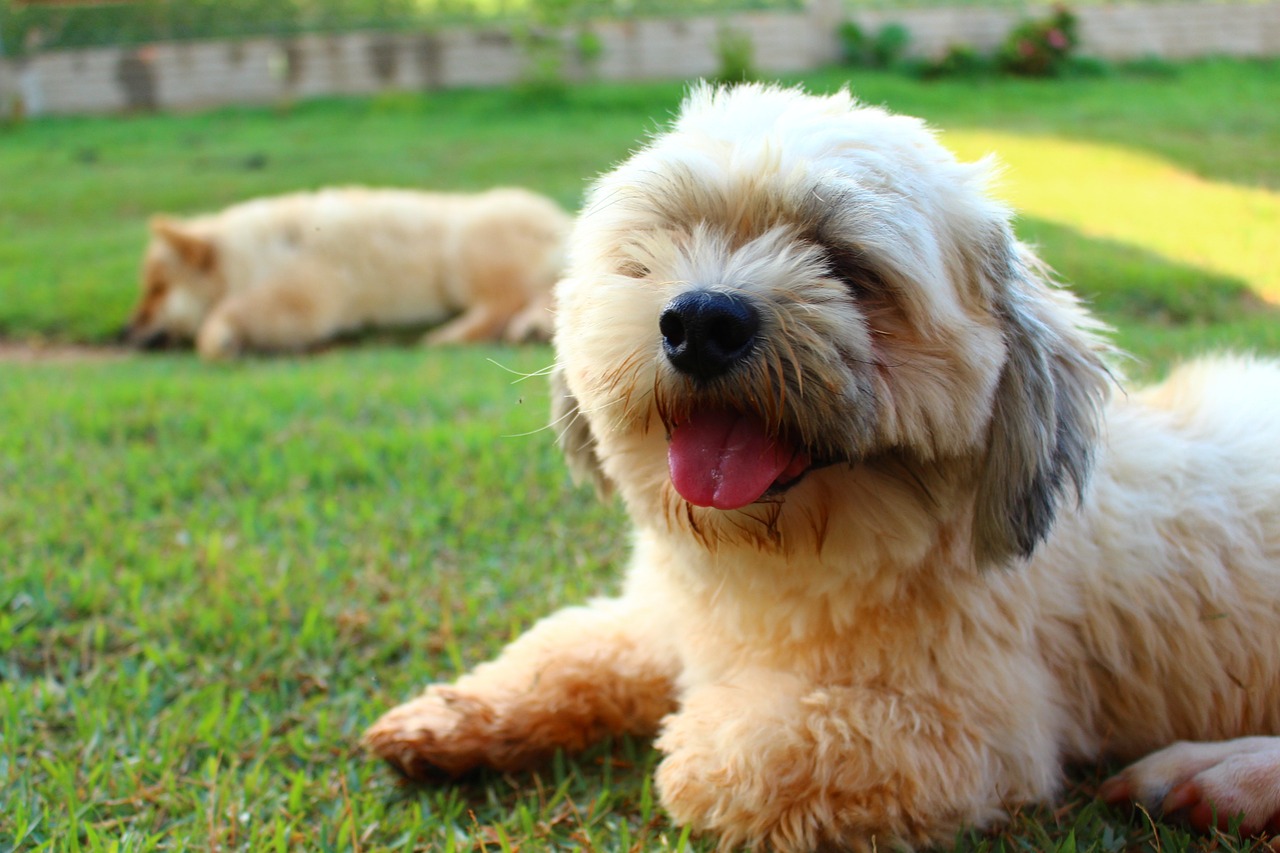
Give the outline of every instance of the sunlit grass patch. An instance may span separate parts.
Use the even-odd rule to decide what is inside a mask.
[[[996,191],[1021,213],[1074,228],[1085,237],[1123,244],[1205,272],[1207,281],[1215,276],[1235,278],[1269,299],[1280,301],[1280,252],[1275,251],[1280,230],[1280,192],[1204,178],[1161,157],[1116,144],[1087,143],[1060,137],[968,130],[945,133],[945,141],[962,155],[973,159],[995,151],[1005,167]]]

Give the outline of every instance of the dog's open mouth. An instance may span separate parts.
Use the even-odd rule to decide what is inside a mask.
[[[813,464],[808,452],[770,433],[759,416],[722,409],[710,409],[694,413],[672,429],[668,452],[671,481],[677,492],[691,504],[725,510],[738,509],[754,503],[769,494],[779,492],[797,483]]]

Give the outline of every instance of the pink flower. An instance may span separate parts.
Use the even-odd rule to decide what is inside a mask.
[[[1065,34],[1059,29],[1054,28],[1046,34],[1046,39],[1050,46],[1058,50],[1064,50],[1068,45],[1068,40]]]
[[[1035,54],[1036,50],[1034,45],[1028,40],[1023,39],[1018,42],[1017,49],[1019,54],[1024,57],[1030,57]]]

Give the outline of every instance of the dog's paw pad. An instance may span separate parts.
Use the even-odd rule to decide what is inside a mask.
[[[1280,738],[1244,738],[1214,743],[1178,743],[1137,762],[1103,784],[1098,793],[1101,798],[1109,802],[1132,800],[1167,815],[1182,815],[1196,829],[1206,830],[1213,826],[1225,829],[1237,820],[1242,833],[1252,834],[1265,829],[1272,832],[1280,831]]]

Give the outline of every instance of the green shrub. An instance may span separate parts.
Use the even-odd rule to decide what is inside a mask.
[[[1049,18],[1025,21],[1010,32],[998,53],[998,62],[1002,68],[1012,73],[1028,76],[1058,76],[1067,67],[1072,53],[1078,45],[1076,16],[1066,7],[1058,6]]]
[[[842,23],[837,30],[837,36],[840,42],[843,61],[845,65],[875,68],[889,68],[898,64],[902,58],[910,41],[910,32],[904,25],[893,23],[885,26],[872,37],[855,22],[850,20]]]
[[[974,77],[990,74],[993,70],[993,64],[990,58],[983,55],[972,46],[965,44],[956,44],[950,46],[942,57],[919,64],[916,69],[919,76],[925,79],[934,79],[946,77]]]
[[[282,35],[308,31],[328,31],[374,26],[421,17],[416,0],[136,0],[132,2],[91,5],[21,3],[16,0],[0,0],[0,27],[5,55],[18,55],[32,50],[66,48],[197,38],[220,38],[250,35]]]
[[[891,23],[882,28],[871,43],[871,53],[875,67],[882,68],[889,68],[898,63],[904,55],[910,40],[909,30],[903,24]]]
[[[513,29],[513,37],[524,56],[525,64],[515,88],[519,96],[526,100],[551,103],[563,100],[567,93],[569,85],[565,72],[566,49],[557,32],[540,27],[521,24]]]
[[[716,81],[723,84],[732,84],[756,80],[759,76],[754,64],[755,46],[749,34],[723,25],[717,33],[716,50],[718,65]]]
[[[865,65],[869,54],[869,39],[861,26],[851,20],[846,20],[840,24],[837,30],[837,35],[841,48],[841,56],[843,64],[853,66]]]
[[[590,69],[594,69],[604,55],[604,42],[596,32],[588,26],[584,25],[577,32],[574,39],[574,45],[578,60],[581,64]]]

